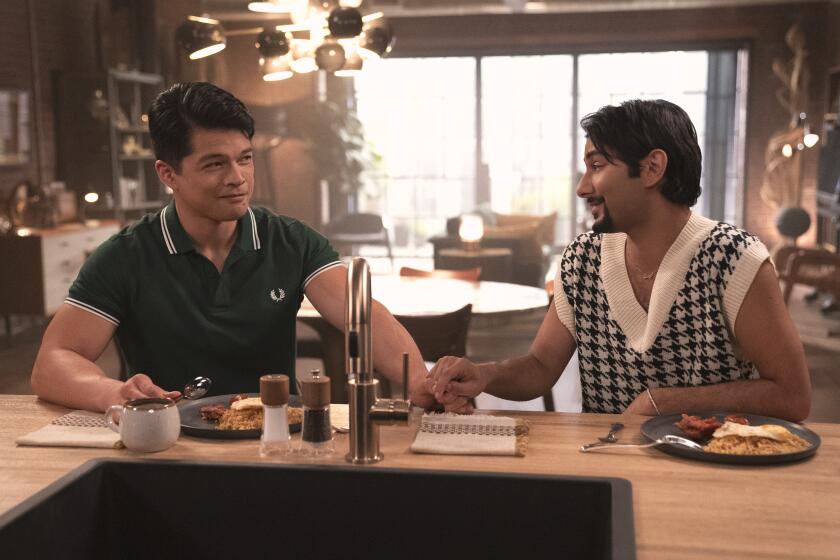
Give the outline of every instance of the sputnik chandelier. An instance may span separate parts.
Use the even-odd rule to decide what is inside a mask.
[[[361,71],[365,60],[378,58],[387,54],[393,45],[393,34],[381,12],[362,15],[358,8],[362,0],[274,0],[266,2],[251,2],[248,6],[251,11],[267,13],[287,13],[293,23],[289,24],[226,31],[218,20],[205,16],[190,16],[176,31],[176,40],[193,60],[209,56],[224,49],[229,36],[257,35],[255,45],[260,57],[259,61],[264,81],[278,81],[292,77],[296,73],[301,74],[321,70],[340,76],[352,76]]]

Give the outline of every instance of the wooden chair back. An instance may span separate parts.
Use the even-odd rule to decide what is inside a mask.
[[[419,316],[401,315],[395,315],[396,319],[403,325],[416,342],[424,360],[430,362],[434,362],[447,355],[462,357],[466,355],[466,344],[468,331],[472,313],[472,304],[468,304],[460,309],[453,312],[436,315]]]
[[[822,249],[802,248],[790,245],[782,247],[775,252],[773,259],[779,279],[784,282],[783,299],[788,305],[794,284],[800,284],[810,286],[819,291],[831,294],[836,298],[840,298],[840,256]]]

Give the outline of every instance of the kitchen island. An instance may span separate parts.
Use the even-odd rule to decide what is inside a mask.
[[[731,466],[697,462],[668,455],[654,449],[580,453],[579,446],[605,434],[617,418],[627,426],[620,434],[622,442],[643,441],[639,428],[646,417],[587,414],[510,412],[528,420],[531,427],[528,451],[524,458],[504,457],[419,455],[408,451],[414,432],[404,425],[381,428],[382,462],[359,469],[402,468],[612,477],[628,479],[632,484],[637,556],[642,559],[740,558],[840,558],[840,424],[811,424],[807,426],[822,437],[822,445],[815,456],[802,462],[772,466]],[[174,447],[161,453],[141,454],[123,450],[17,447],[14,438],[44,426],[68,409],[38,401],[34,396],[0,395],[0,515],[90,459],[103,458],[257,463],[278,462],[259,458],[257,440],[205,440],[182,436]],[[345,466],[343,457],[347,447],[347,435],[336,435],[336,454],[327,462]],[[547,543],[562,556],[563,542]],[[300,465],[306,461],[287,460]]]

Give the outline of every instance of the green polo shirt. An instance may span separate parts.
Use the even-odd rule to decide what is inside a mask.
[[[221,273],[207,258],[197,252],[191,239],[181,225],[173,202],[157,213],[148,215],[103,243],[84,264],[65,301],[116,325],[116,334],[127,358],[129,374],[146,373],[163,389],[178,390],[198,375],[212,379],[211,394],[259,392],[259,376],[269,373],[285,373],[294,379],[296,350],[296,317],[308,282],[324,270],[342,264],[327,239],[299,221],[259,208],[250,208],[238,221],[236,239]]]

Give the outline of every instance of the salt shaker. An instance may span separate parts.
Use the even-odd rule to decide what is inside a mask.
[[[263,404],[263,429],[260,446],[260,456],[265,457],[279,456],[290,452],[290,436],[287,417],[287,405],[289,401],[289,377],[281,374],[274,375],[264,375],[260,377],[260,398]]]
[[[303,408],[303,415],[300,454],[314,456],[321,456],[328,455],[334,452],[334,445],[330,415],[330,378],[320,374],[320,370],[314,369],[309,376],[299,380],[300,395]]]

